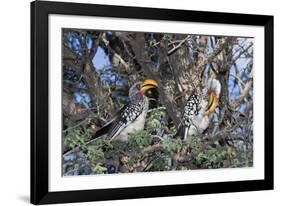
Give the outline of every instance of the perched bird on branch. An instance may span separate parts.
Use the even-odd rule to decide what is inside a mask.
[[[137,82],[130,88],[129,93],[129,103],[122,108],[110,121],[99,130],[96,133],[94,139],[100,136],[106,134],[106,137],[111,140],[116,140],[125,142],[128,141],[128,135],[133,132],[137,130],[141,130],[144,128],[146,116],[149,109],[149,103],[150,99],[158,86],[154,80],[148,79],[143,82]]]
[[[137,130],[142,130],[145,124],[146,116],[150,106],[150,101],[154,101],[158,98],[158,94],[157,90],[158,86],[155,80],[148,79],[143,82],[138,82],[133,85],[129,90],[129,103],[123,106],[117,113],[114,117],[95,133],[89,140],[82,145],[77,146],[70,150],[64,151],[64,156],[75,150],[80,148],[90,143],[95,139],[99,137],[103,136],[111,141],[119,141],[124,142],[128,141],[128,137],[130,133],[132,133]]]
[[[187,98],[182,115],[181,122],[178,128],[178,133],[175,135],[180,137],[185,140],[190,136],[194,136],[203,133],[209,126],[212,115],[219,103],[219,98],[221,90],[221,85],[219,81],[215,79],[209,79],[206,84],[202,91],[198,91],[196,88],[188,98]]]

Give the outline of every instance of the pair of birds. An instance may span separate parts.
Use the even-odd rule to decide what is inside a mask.
[[[124,142],[128,141],[129,134],[135,131],[144,129],[145,122],[149,107],[150,96],[153,90],[157,90],[158,86],[155,80],[148,79],[144,81],[135,83],[129,90],[129,103],[122,108],[110,121],[99,130],[96,133],[93,139],[106,134],[107,138],[113,141],[120,141]],[[212,115],[218,105],[218,102],[221,89],[221,85],[219,81],[215,79],[209,79],[203,90],[195,89],[191,95],[186,98],[186,102],[183,110],[180,124],[178,127],[177,137],[178,136],[185,140],[190,136],[201,134],[208,128]]]

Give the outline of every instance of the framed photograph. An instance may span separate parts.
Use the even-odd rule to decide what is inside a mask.
[[[146,8],[55,2],[36,1],[31,3],[31,204],[43,204],[169,196],[232,192],[273,189],[273,16]]]

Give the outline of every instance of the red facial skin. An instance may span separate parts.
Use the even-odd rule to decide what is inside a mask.
[[[207,93],[208,95],[209,97],[212,93],[216,95],[215,90],[214,92],[211,88],[210,91],[209,89]]]
[[[138,89],[136,95],[139,96],[139,97],[143,95],[141,91],[141,90]]]
[[[141,91],[140,85],[137,85],[137,90],[136,95],[140,97],[141,96],[143,95]]]

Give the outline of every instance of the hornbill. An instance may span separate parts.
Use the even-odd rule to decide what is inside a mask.
[[[129,103],[122,107],[112,119],[101,128],[86,142],[72,149],[64,151],[64,155],[66,155],[74,150],[86,145],[90,143],[95,139],[102,136],[112,141],[121,141],[125,142],[128,141],[128,135],[136,130],[141,130],[144,128],[146,116],[150,106],[151,101],[156,101],[158,97],[158,93],[157,89],[158,87],[157,82],[151,79],[148,79],[143,82],[138,82],[133,85],[129,90]]]
[[[175,135],[178,136],[185,140],[190,136],[194,136],[203,133],[208,127],[210,123],[213,113],[218,105],[219,101],[219,98],[221,90],[221,85],[219,81],[215,79],[208,79],[207,83],[202,91],[194,90],[191,95],[187,98],[182,115],[181,121],[178,128],[178,133]]]
[[[120,141],[124,142],[128,141],[128,135],[133,132],[137,130],[141,130],[144,128],[146,116],[149,109],[149,104],[150,100],[157,91],[158,84],[152,79],[148,79],[143,82],[138,82],[133,85],[129,90],[129,103],[122,108],[109,122],[96,132],[93,139],[106,134],[106,138],[107,138],[111,141]]]

